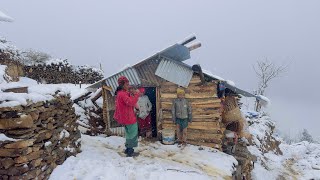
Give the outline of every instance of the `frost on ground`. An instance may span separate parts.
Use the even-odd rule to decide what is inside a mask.
[[[75,179],[79,180],[114,179],[124,180],[131,179],[137,179],[141,180],[146,179],[195,179],[199,180],[214,179],[231,179],[232,173],[237,162],[233,157],[213,149],[209,148],[205,148],[201,150],[196,146],[188,145],[185,149],[181,150],[175,145],[163,145],[159,142],[152,143],[141,141],[137,149],[140,153],[140,156],[133,158],[124,157],[123,152],[125,139],[121,137],[105,137],[82,135],[82,152],[75,157],[70,157],[61,165],[56,168],[51,175],[50,180],[68,179],[72,180]]]
[[[320,144],[316,144],[307,142],[303,142],[289,145],[282,141],[280,138],[273,134],[275,123],[267,116],[258,117],[256,113],[246,113],[246,114],[249,125],[248,131],[253,135],[252,145],[248,147],[249,151],[257,157],[257,162],[253,171],[252,174],[253,179],[320,179]],[[281,142],[281,144],[277,146],[277,142]]]

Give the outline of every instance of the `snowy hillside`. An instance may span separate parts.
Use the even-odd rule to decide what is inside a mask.
[[[273,131],[275,127],[275,123],[267,116],[257,117],[253,117],[251,113],[247,113],[248,118],[247,119],[250,125],[249,128],[250,133],[253,135],[252,145],[248,147],[249,151],[257,157],[257,162],[253,171],[252,174],[253,179],[258,179],[256,180],[265,179],[320,179],[320,144],[316,144],[307,142],[303,142],[289,145],[284,142],[278,137],[273,134]],[[281,142],[279,149],[277,144]]]

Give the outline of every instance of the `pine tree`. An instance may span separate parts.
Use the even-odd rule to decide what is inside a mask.
[[[304,129],[302,133],[302,135],[300,141],[306,141],[312,143],[314,142],[313,138],[309,133],[307,130],[308,129]]]

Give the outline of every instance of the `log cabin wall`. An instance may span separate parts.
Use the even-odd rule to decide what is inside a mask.
[[[217,81],[212,82],[208,82],[204,85],[201,84],[200,75],[194,74],[189,86],[185,89],[186,97],[190,103],[192,107],[193,118],[192,122],[188,127],[188,134],[187,139],[189,144],[202,145],[212,147],[219,149],[221,149],[223,133],[224,129],[221,123],[221,102],[217,95]],[[172,121],[172,115],[171,111],[172,103],[173,99],[177,98],[176,89],[177,91],[178,86],[170,82],[164,82],[159,89],[160,94],[159,99],[160,103],[160,110],[162,113],[159,119],[158,126],[158,130],[164,129],[168,128],[175,129],[175,125]]]

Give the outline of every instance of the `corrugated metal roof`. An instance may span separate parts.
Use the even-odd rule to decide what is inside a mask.
[[[126,76],[128,79],[130,83],[130,85],[140,85],[141,83],[141,81],[136,70],[133,68],[131,67],[109,77],[99,81],[87,87],[88,90],[92,89],[92,90],[96,89],[100,87],[104,84],[111,87],[112,89],[112,90],[111,94],[114,95],[114,93],[118,86],[118,82],[117,81],[120,76]]]
[[[118,86],[118,79],[120,76],[124,76],[127,77],[130,83],[130,85],[140,85],[141,83],[141,81],[136,70],[133,68],[128,68],[106,79],[105,80],[106,85],[110,86],[112,89],[112,90],[111,94],[114,95],[114,93]]]
[[[186,60],[190,58],[190,53],[189,49],[185,46],[180,44],[175,44],[171,46],[164,50],[159,53],[160,55],[168,58],[174,60],[178,61],[182,61]]]
[[[164,80],[161,78],[155,75],[156,70],[160,62],[159,57],[160,56],[155,56],[144,62],[144,63],[133,66],[136,70],[140,78],[142,85],[147,86],[159,86]]]
[[[179,63],[175,61],[163,58],[157,68],[155,74],[160,77],[166,80],[176,84],[180,86],[187,87],[189,87],[188,86],[193,74],[193,70],[189,67],[185,65],[183,64],[185,63]]]

